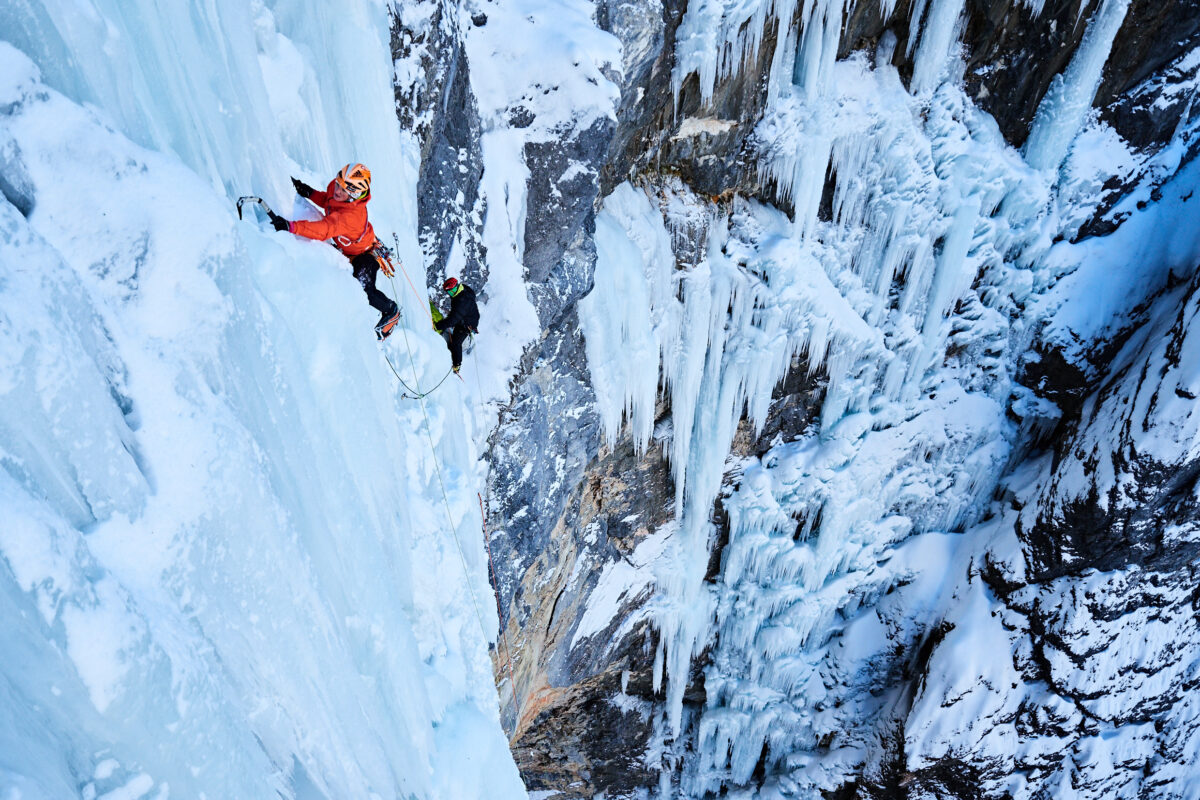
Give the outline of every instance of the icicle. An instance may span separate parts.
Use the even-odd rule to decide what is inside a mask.
[[[963,292],[968,288],[975,273],[974,264],[966,258],[980,210],[978,198],[972,197],[964,201],[956,213],[938,259],[920,333],[921,340],[917,356],[911,360],[906,382],[909,387],[909,397],[915,396],[921,378],[931,361],[944,347],[943,321]]]
[[[746,2],[731,0],[703,0],[690,4],[676,35],[675,66],[672,75],[672,89],[676,107],[684,80],[694,72],[698,75],[702,106],[707,106],[711,101],[718,82],[740,71],[755,58],[760,48],[767,25],[774,19],[783,21],[784,26],[794,16],[796,0],[750,0]]]
[[[951,49],[957,38],[957,31],[959,20],[962,14],[965,0],[933,0],[921,34],[921,41],[916,56],[913,68],[912,87],[914,94],[932,90],[937,84]]]
[[[653,431],[660,359],[678,337],[683,311],[675,296],[675,262],[670,239],[660,212],[651,204],[644,193],[625,183],[608,198],[605,209],[597,216],[596,233],[597,259],[594,290],[580,303],[580,316],[606,440],[611,446],[618,438],[623,418],[629,418],[636,452],[644,452]]]
[[[929,0],[913,0],[909,20],[909,34],[906,47],[906,56],[911,57],[916,47],[922,25],[922,18],[925,12]]]
[[[842,21],[842,9],[840,4],[835,8],[830,0],[820,0],[805,16],[800,41],[796,53],[793,71],[793,82],[807,99],[815,99],[824,94],[832,65],[836,57]]]
[[[1086,119],[1102,77],[1103,68],[1110,54],[1113,42],[1124,20],[1131,0],[1102,0],[1100,7],[1093,15],[1077,51],[1065,71],[1053,80],[1039,107],[1023,150],[1027,163],[1038,170],[1057,170],[1065,157],[1073,140]]]

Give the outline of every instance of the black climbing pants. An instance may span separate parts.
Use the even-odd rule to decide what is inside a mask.
[[[354,276],[359,282],[367,296],[370,305],[382,314],[390,315],[396,312],[396,303],[375,287],[379,264],[370,251],[352,257],[350,261],[353,269]]]
[[[453,367],[460,367],[462,360],[462,350],[463,344],[471,333],[470,328],[464,324],[458,324],[449,333],[448,346],[451,354]]]

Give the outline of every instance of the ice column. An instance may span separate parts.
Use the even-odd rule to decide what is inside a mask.
[[[1023,152],[1028,165],[1041,170],[1057,170],[1065,157],[1076,135],[1087,118],[1115,38],[1123,23],[1131,0],[1102,0],[1101,5],[1089,21],[1087,30],[1079,47],[1066,70],[1054,78],[1039,107]]]
[[[624,183],[607,200],[596,221],[597,265],[594,290],[580,302],[580,321],[584,332],[591,371],[606,439],[611,446],[620,432],[622,417],[627,415],[632,429],[636,452],[643,452],[653,430],[660,364],[664,350],[679,337],[683,308],[675,296],[678,286],[670,237],[658,208],[653,207],[644,193]]]
[[[915,93],[925,92],[936,86],[952,46],[957,39],[956,33],[965,0],[933,0],[922,30],[920,43],[913,68],[912,88]]]

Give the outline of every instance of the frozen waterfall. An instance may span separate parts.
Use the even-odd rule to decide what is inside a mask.
[[[1099,199],[1078,190],[1099,181],[1084,151],[1070,155],[1076,137],[1103,137],[1103,123],[1084,119],[1127,2],[1105,0],[1090,21],[1081,50],[1043,103],[1023,157],[1004,141],[995,123],[964,94],[956,39],[963,3],[952,0],[914,4],[915,73],[907,89],[889,59],[896,42],[886,33],[874,60],[859,52],[840,62],[832,57],[845,10],[837,2],[805,2],[794,30],[790,3],[713,1],[690,5],[680,29],[674,88],[696,71],[703,99],[754,52],[768,22],[782,21],[764,116],[755,133],[760,164],[793,217],[744,198],[713,206],[671,180],[622,185],[606,199],[597,222],[596,290],[580,307],[605,432],[611,443],[627,421],[639,449],[653,436],[664,438],[676,487],[674,530],[656,564],[657,678],[665,680],[667,707],[659,726],[664,774],[680,772],[686,797],[758,785],[761,797],[806,796],[840,787],[849,765],[861,764],[876,732],[856,725],[884,717],[897,697],[873,694],[858,678],[893,647],[918,647],[926,634],[920,624],[891,616],[881,594],[902,583],[916,608],[933,608],[955,584],[932,580],[926,570],[963,570],[965,554],[987,533],[965,535],[984,516],[998,480],[1034,433],[1055,421],[1058,409],[1026,397],[1013,378],[1033,336],[1073,322],[1083,335],[1103,338],[1129,309],[1196,264],[1200,237],[1175,225],[1195,185],[1196,168],[1180,173],[1160,204],[1139,211],[1108,243],[1067,241]],[[799,368],[824,387],[819,414],[795,441],[770,441],[758,458],[729,454],[738,425],[757,436],[779,381]],[[671,749],[685,725],[684,696],[695,659],[705,652],[705,706],[695,719],[695,753]],[[718,498],[728,518],[729,541],[717,580],[704,576],[717,531],[711,511]],[[1120,258],[1149,226],[1175,231],[1130,271]],[[702,230],[705,250],[690,260],[671,247],[674,230]],[[652,418],[659,393],[669,401],[671,424],[655,431]],[[827,173],[834,185],[829,219],[817,213]],[[1098,277],[1103,271],[1116,285],[1111,293]]]
[[[340,254],[322,244],[280,235],[233,213],[236,194],[261,194],[286,216],[296,216],[288,175],[322,185],[343,162],[364,161],[375,171],[372,222],[383,237],[398,232],[403,260],[422,278],[415,217],[416,148],[395,120],[387,4],[367,1],[321,6],[296,2],[49,2],[0,5],[0,413],[0,793],[7,797],[399,797],[441,799],[526,796],[501,730],[487,644],[496,631],[476,496],[483,482],[468,388],[452,386],[422,406],[403,400],[370,330],[374,317]],[[415,380],[430,382],[449,368],[444,344],[428,330],[422,301],[404,293],[412,362],[396,336],[383,345]]]

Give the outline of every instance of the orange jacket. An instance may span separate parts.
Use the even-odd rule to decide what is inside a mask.
[[[297,235],[316,240],[330,240],[346,257],[352,257],[370,250],[377,240],[369,220],[366,205],[370,199],[370,194],[358,201],[338,202],[332,198],[334,182],[330,181],[326,191],[314,191],[309,199],[325,211],[324,219],[313,221],[296,220],[289,223],[289,231]]]

